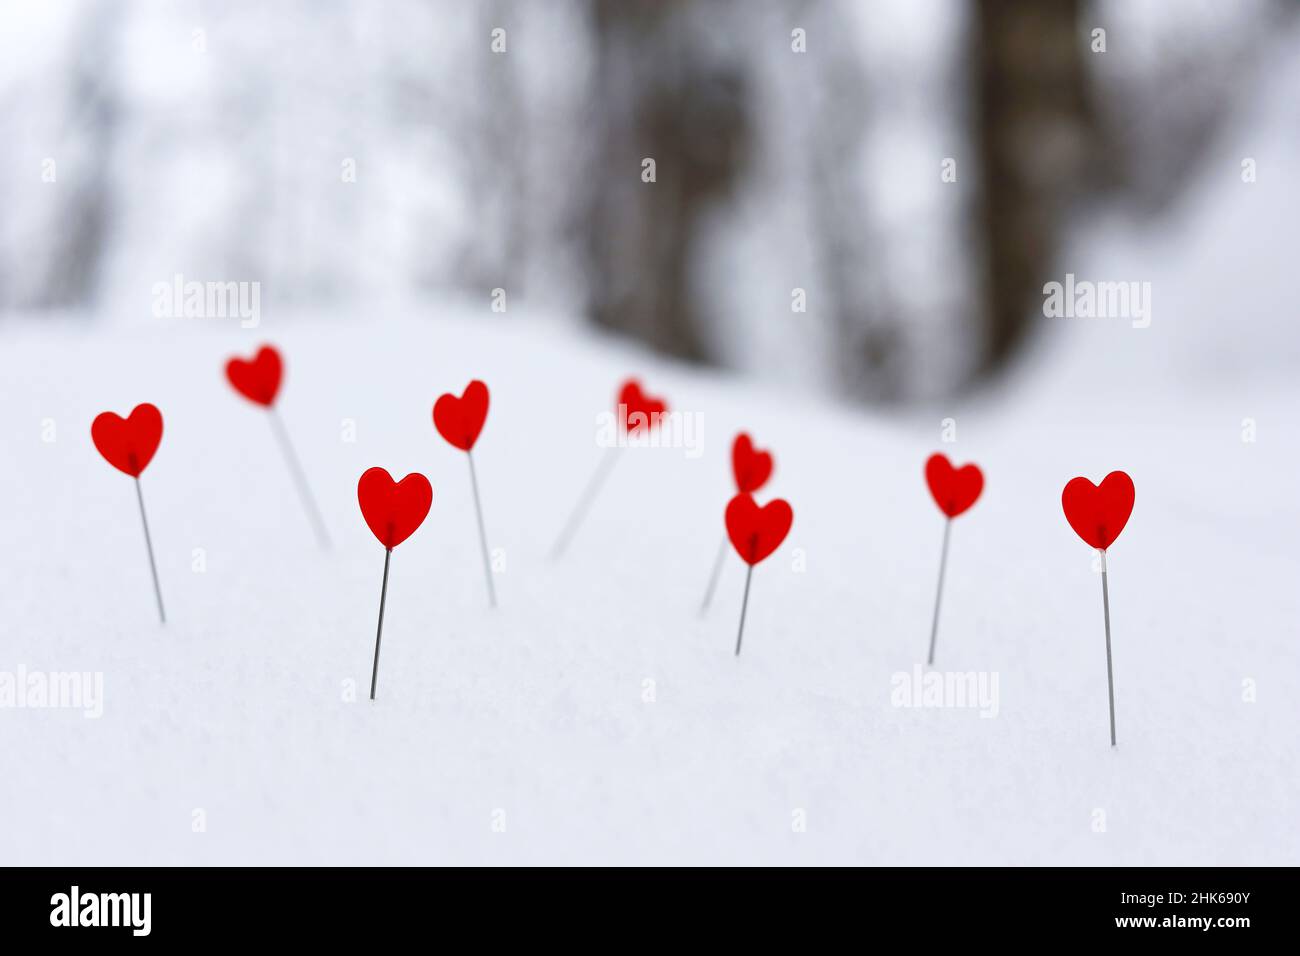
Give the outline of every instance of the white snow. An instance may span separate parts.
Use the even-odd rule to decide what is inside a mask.
[[[76,710],[0,709],[0,746],[12,771],[0,777],[0,858],[11,863],[1295,863],[1296,553],[1294,386],[1254,398],[1260,441],[1243,445],[1230,394],[1177,402],[1015,397],[959,411],[955,459],[979,461],[989,478],[984,498],[955,525],[938,650],[939,669],[998,673],[998,714],[891,707],[891,676],[924,660],[942,524],[920,477],[923,458],[937,447],[937,422],[898,423],[668,366],[614,346],[584,343],[495,316],[265,326],[250,332],[231,320],[178,320],[144,334],[9,326],[0,365],[10,425],[4,432],[4,634],[0,670],[103,672],[104,716],[89,720]],[[732,657],[743,567],[730,558],[710,617],[695,615],[721,531],[730,436],[742,426],[777,455],[770,493],[788,497],[797,514],[789,541],[756,571],[743,657]],[[706,423],[703,457],[675,449],[627,449],[565,559],[551,564],[545,554],[599,455],[596,420],[628,371]],[[1060,487],[1078,472],[1098,479],[1112,467],[1129,470],[1139,489],[1133,520],[1110,554],[1120,747],[1109,747],[1099,577],[1059,511]],[[377,703],[366,700],[383,555],[355,505],[355,479],[373,465],[428,474],[436,490],[430,520],[394,554]],[[319,554],[264,416],[224,384],[222,362],[268,338],[288,356],[281,408],[324,507],[336,547]],[[131,481],[98,458],[87,435],[94,413],[154,400],[167,418],[162,448],[143,479],[170,621],[157,625]],[[491,541],[506,557],[497,613],[487,610],[466,463],[432,431],[432,400],[478,375],[492,386],[492,411],[476,453]],[[1257,681],[1258,702],[1243,703],[1242,680]],[[355,421],[356,443],[341,441],[345,420]]]

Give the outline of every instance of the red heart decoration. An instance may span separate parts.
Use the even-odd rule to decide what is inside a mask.
[[[1131,514],[1135,500],[1135,487],[1129,475],[1121,471],[1113,471],[1097,487],[1085,477],[1077,477],[1068,482],[1062,493],[1062,506],[1066,517],[1073,530],[1091,547],[1105,550],[1115,541],[1124,528]]]
[[[618,404],[623,414],[623,424],[625,432],[630,435],[642,429],[654,428],[659,416],[666,412],[667,406],[664,400],[648,396],[643,393],[639,381],[634,378],[626,381],[620,390]]]
[[[926,461],[925,476],[934,500],[941,510],[950,518],[956,517],[971,507],[977,500],[982,492],[984,480],[981,470],[974,464],[967,464],[956,470],[944,454],[936,453]]]
[[[489,390],[481,380],[471,380],[459,398],[450,393],[444,394],[438,398],[433,409],[433,419],[436,429],[445,440],[455,447],[468,452],[472,449],[485,423],[489,405]]]
[[[725,512],[726,527],[731,542],[743,560],[752,566],[763,560],[779,547],[787,535],[792,524],[793,514],[791,506],[784,499],[775,499],[760,508],[749,493],[740,493],[730,501]]]
[[[282,381],[283,365],[280,353],[272,346],[265,344],[251,361],[235,357],[230,359],[226,366],[226,375],[232,386],[244,397],[260,405],[269,406],[273,404]]]
[[[112,412],[103,412],[94,419],[91,428],[92,441],[99,452],[112,466],[133,477],[138,477],[151,461],[161,441],[163,422],[159,409],[151,403],[144,403],[135,407],[126,420]]]
[[[358,500],[365,521],[380,542],[388,549],[394,548],[416,531],[425,519],[431,507],[433,491],[428,479],[420,473],[407,474],[400,482],[395,482],[387,471],[380,467],[372,467],[361,476],[358,483]]]
[[[733,441],[732,456],[733,473],[738,492],[743,493],[751,493],[761,488],[770,477],[773,467],[773,456],[768,452],[755,449],[748,433],[740,432]]]

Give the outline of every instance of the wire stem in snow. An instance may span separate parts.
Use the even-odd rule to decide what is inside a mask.
[[[552,552],[552,558],[560,557],[568,545],[597,493],[603,484],[618,457],[619,445],[611,445],[599,463],[577,505],[556,542]]]
[[[330,541],[324,521],[318,508],[305,475],[289,438],[288,433],[275,407],[272,406],[268,409],[273,428],[294,480],[302,503],[313,525],[320,547],[329,549]]]
[[[945,524],[938,581],[927,664],[933,666],[934,660],[937,632],[948,550],[949,538],[952,522],[952,518],[947,518]]]
[[[727,536],[724,536],[717,554],[704,597],[699,612],[702,617],[708,611],[718,583],[728,544]]]
[[[374,702],[376,695],[376,690],[383,622],[390,562],[392,549],[386,548],[377,630],[372,675],[370,698]]]
[[[1111,745],[1116,747],[1116,727],[1111,638],[1108,593],[1106,556],[1105,549],[1099,549],[1101,564],[1106,651]]]
[[[161,623],[165,624],[166,619],[159,581],[145,509],[139,477],[135,476],[135,484],[146,544],[149,562]]]
[[[472,452],[468,450],[467,455],[469,465],[476,513],[490,606],[494,609],[497,605],[493,577],[482,509]]]
[[[739,626],[735,652],[735,656],[740,656],[748,600],[753,570],[753,564],[747,565],[747,572]]]

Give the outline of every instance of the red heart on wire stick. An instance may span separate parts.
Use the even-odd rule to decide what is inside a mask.
[[[420,473],[407,474],[400,482],[394,482],[389,473],[381,467],[371,467],[360,477],[357,490],[360,507],[365,521],[380,542],[388,549],[395,548],[419,528],[430,510],[433,492],[428,479]]]
[[[743,493],[751,493],[760,489],[770,477],[773,467],[773,456],[768,452],[755,449],[748,433],[740,432],[733,441],[732,456],[733,473],[738,492]]]
[[[947,457],[941,453],[936,453],[926,461],[925,476],[935,502],[949,518],[955,517],[967,510],[976,502],[982,492],[984,480],[981,470],[974,464],[967,464],[960,468],[954,468]]]
[[[632,434],[644,428],[654,428],[659,416],[666,412],[667,406],[664,400],[645,395],[642,390],[639,381],[634,378],[626,381],[620,390],[618,404],[623,414],[623,426],[627,434]]]
[[[280,353],[272,346],[265,344],[251,361],[236,357],[230,359],[226,366],[226,375],[232,386],[247,399],[263,406],[273,405],[281,384],[283,371],[283,363]]]
[[[126,419],[112,412],[103,412],[94,419],[91,428],[92,441],[99,452],[112,466],[137,479],[151,461],[160,443],[163,429],[163,420],[159,409],[151,403],[144,403],[135,407]]]
[[[458,449],[468,452],[472,449],[485,423],[489,405],[489,391],[485,383],[479,380],[472,380],[466,387],[460,397],[447,393],[439,397],[433,408],[433,419],[436,429],[445,440]]]
[[[775,551],[785,539],[792,525],[793,513],[790,504],[782,499],[775,499],[760,508],[750,494],[742,493],[733,498],[727,506],[725,514],[726,528],[731,542],[742,559],[752,566],[763,560]]]
[[[1097,487],[1085,477],[1077,477],[1068,482],[1062,493],[1062,506],[1066,517],[1073,530],[1091,547],[1105,550],[1115,541],[1124,528],[1131,514],[1135,500],[1135,487],[1129,475],[1121,471],[1113,471]]]

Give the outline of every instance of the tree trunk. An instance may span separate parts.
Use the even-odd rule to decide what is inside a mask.
[[[704,333],[705,307],[691,287],[691,271],[701,214],[713,200],[731,190],[739,176],[750,133],[750,98],[741,67],[700,48],[707,32],[688,18],[708,17],[714,28],[735,31],[743,27],[741,7],[729,2],[697,8],[684,0],[591,0],[595,43],[593,133],[595,150],[586,227],[591,315],[598,326],[630,334],[667,354],[701,362],[711,358]],[[656,181],[643,182],[643,160],[654,159]]]
[[[1011,358],[1041,311],[1042,287],[1049,278],[1070,199],[1078,194],[1091,164],[1093,122],[1087,95],[1085,58],[1088,48],[1080,27],[1081,0],[981,0],[975,11],[977,94],[974,135],[981,167],[979,234],[984,241],[986,264],[983,352],[976,371],[983,376],[996,371]]]

